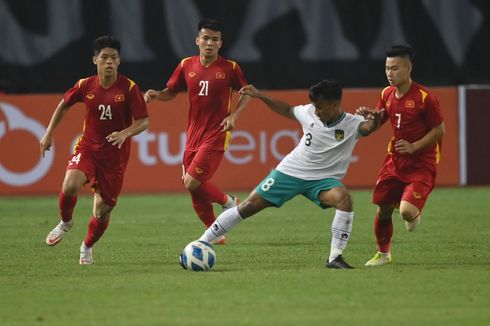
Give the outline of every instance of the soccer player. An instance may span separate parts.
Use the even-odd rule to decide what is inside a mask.
[[[401,215],[405,221],[407,231],[413,231],[420,221],[420,215],[427,199],[435,184],[436,172],[436,165],[440,160],[441,142],[445,130],[440,106],[436,97],[424,87],[412,81],[411,77],[413,52],[411,47],[406,45],[396,45],[387,50],[385,70],[389,85],[381,92],[381,98],[377,105],[378,109],[386,109],[381,124],[389,120],[394,131],[394,135],[388,146],[388,152],[377,180],[373,195],[373,201],[378,207],[374,220],[374,229],[378,250],[374,257],[367,261],[366,266],[377,266],[386,264],[391,262],[391,240],[393,232],[392,215],[394,209],[398,207]],[[357,112],[362,115],[362,107]]]
[[[56,245],[73,226],[72,214],[77,201],[77,193],[88,182],[94,190],[93,215],[90,220],[87,234],[81,245],[79,263],[85,265],[94,263],[92,248],[103,234],[108,226],[111,212],[121,191],[124,176],[130,153],[130,137],[138,134],[148,128],[148,115],[143,96],[138,86],[130,79],[118,73],[118,67],[120,63],[120,42],[109,36],[103,36],[96,39],[93,46],[93,62],[97,67],[97,75],[79,80],[72,88],[68,90],[54,112],[47,129],[40,142],[40,151],[44,158],[45,151],[49,151],[53,143],[53,132],[62,120],[70,107],[76,103],[81,102],[85,104],[86,110],[83,133],[75,146],[74,153],[69,160],[59,198],[59,209],[62,221],[47,235],[46,242],[50,247]]]
[[[167,83],[166,88],[160,91],[151,89],[146,92],[144,99],[148,102],[157,99],[163,101],[173,100],[179,92],[187,90],[189,98],[190,105],[186,135],[186,146],[183,161],[183,181],[185,188],[191,193],[193,208],[207,228],[214,222],[215,218],[212,203],[217,203],[226,209],[236,206],[238,201],[237,197],[227,195],[215,186],[210,180],[215,173],[222,159],[231,137],[230,132],[234,127],[239,114],[246,106],[250,98],[246,96],[240,96],[235,110],[230,113],[232,90],[238,90],[247,84],[243,72],[237,63],[219,56],[219,51],[222,45],[222,26],[220,22],[213,20],[203,20],[198,23],[198,34],[195,41],[199,49],[199,55],[183,59],[178,65]],[[226,242],[223,236],[215,242],[222,245]]]
[[[340,269],[354,268],[346,263],[342,255],[350,236],[354,216],[352,199],[349,192],[341,181],[347,171],[355,144],[361,136],[367,136],[378,127],[382,115],[381,111],[364,108],[362,115],[354,115],[344,112],[341,106],[342,87],[335,81],[324,80],[310,87],[309,96],[311,103],[306,105],[292,106],[279,100],[268,97],[259,91],[252,85],[245,86],[240,92],[260,99],[275,112],[288,118],[297,120],[301,125],[304,133],[299,143],[257,187],[250,194],[247,199],[235,207],[224,211],[199,239],[210,242],[226,233],[243,220],[270,206],[280,207],[295,196],[301,194],[323,209],[334,207],[336,211],[331,228],[332,236],[330,253],[326,267]]]

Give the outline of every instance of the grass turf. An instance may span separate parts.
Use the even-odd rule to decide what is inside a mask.
[[[489,188],[439,188],[432,193],[417,231],[408,233],[400,216],[394,216],[393,261],[388,266],[367,268],[362,265],[376,252],[372,223],[375,207],[370,204],[370,191],[352,191],[355,209],[355,222],[349,245],[344,254],[346,261],[355,266],[355,270],[327,270],[324,266],[330,244],[330,228],[334,209],[323,211],[302,197],[297,197],[280,209],[270,208],[243,222],[228,235],[228,245],[215,247],[218,262],[210,273],[185,272],[178,264],[178,254],[187,243],[199,237],[204,230],[192,211],[189,195],[168,194],[120,197],[107,232],[94,248],[95,265],[78,266],[78,251],[86,231],[93,200],[89,197],[80,197],[74,216],[75,225],[59,245],[52,247],[45,245],[44,238],[57,221],[57,197],[0,197],[0,232],[2,243],[0,254],[0,319],[2,325],[251,325],[322,325],[337,324],[360,325],[483,325],[490,323],[490,247]]]

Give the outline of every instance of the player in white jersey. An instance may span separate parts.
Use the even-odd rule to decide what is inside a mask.
[[[341,269],[354,268],[344,261],[342,255],[350,236],[353,220],[353,206],[351,196],[341,181],[347,170],[355,144],[360,136],[367,136],[379,127],[383,112],[363,107],[363,116],[346,113],[341,108],[342,89],[336,81],[324,80],[310,87],[309,96],[312,103],[307,105],[293,106],[263,94],[252,85],[246,85],[239,92],[260,99],[275,112],[288,118],[297,120],[301,123],[304,134],[300,142],[258,186],[251,193],[246,200],[235,207],[224,211],[204,233],[199,240],[210,242],[223,235],[244,219],[253,215],[265,208],[272,206],[279,207],[297,195],[302,194],[323,209],[335,206],[336,211],[331,228],[332,232],[331,249],[326,267]]]

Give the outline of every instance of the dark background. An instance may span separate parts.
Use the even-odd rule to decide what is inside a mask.
[[[384,35],[385,49],[397,41],[397,35],[403,34],[405,41],[413,46],[416,52],[413,77],[422,84],[433,86],[490,83],[490,36],[489,23],[490,1],[482,0],[358,0],[308,0],[293,2],[297,5],[285,10],[290,1],[264,0],[257,1],[231,0],[176,0],[194,9],[197,15],[173,11],[170,15],[176,15],[196,31],[197,19],[205,17],[223,19],[225,26],[221,54],[227,58],[240,32],[249,27],[255,18],[249,9],[264,6],[256,12],[270,14],[270,19],[254,32],[253,42],[261,57],[236,59],[244,71],[249,82],[266,89],[286,89],[305,88],[321,79],[334,77],[345,87],[383,87],[386,83],[384,72],[384,53],[373,55],[373,44],[380,44],[380,35]],[[93,40],[100,35],[117,33],[119,23],[115,24],[114,16],[127,9],[123,7],[132,1],[137,1],[143,10],[131,18],[131,23],[141,24],[143,42],[153,55],[153,59],[125,60],[125,49],[133,45],[123,43],[121,72],[136,81],[143,90],[150,88],[162,88],[181,58],[170,42],[166,23],[169,12],[169,0],[127,0],[121,1],[101,0],[0,0],[0,49],[0,91],[8,93],[38,93],[63,92],[81,78],[96,73],[91,61]],[[58,5],[59,1],[72,2],[79,4],[83,33],[42,61],[29,65],[5,56],[6,51],[15,47],[15,42],[24,42],[29,45],[22,50],[34,56],[37,48],[30,46],[30,37],[46,35],[54,19],[69,19],[62,15],[55,17],[49,15],[50,4]],[[312,24],[318,20],[301,19],[301,5],[316,17],[336,18],[340,29],[332,32],[350,42],[356,52],[356,57],[343,56],[342,48],[336,47],[336,39],[323,46],[324,51],[331,50],[338,54],[333,59],[309,60],[302,58],[301,53],[308,36],[304,24]],[[5,17],[13,18],[27,36],[22,34],[13,41],[6,38],[11,28]],[[194,43],[194,36],[182,31],[181,42]],[[451,50],[463,54],[457,61]],[[382,25],[388,16],[392,25]],[[323,27],[319,26],[317,33],[324,33]],[[395,36],[395,25],[401,28]],[[196,46],[194,52],[187,55],[194,55],[199,52]],[[333,10],[325,11],[326,4]],[[68,29],[64,33],[72,32]]]

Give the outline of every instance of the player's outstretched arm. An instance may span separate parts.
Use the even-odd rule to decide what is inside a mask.
[[[271,98],[265,95],[252,85],[247,85],[240,89],[239,93],[243,95],[248,95],[259,99],[275,112],[285,117],[292,119],[296,119],[293,113],[293,107],[287,103],[281,101],[276,99]]]
[[[148,103],[154,100],[167,101],[171,100],[176,97],[178,93],[169,89],[170,88],[166,88],[160,91],[152,89],[149,89],[144,95],[144,99],[146,103]]]
[[[360,107],[356,110],[356,114],[363,116],[366,120],[360,124],[358,128],[358,132],[363,136],[367,136],[378,129],[379,129],[384,112],[384,109],[380,110],[373,109],[366,107]]]
[[[61,121],[69,108],[69,106],[65,104],[64,100],[62,99],[53,113],[49,124],[43,136],[40,141],[40,151],[43,158],[44,158],[45,151],[50,151],[53,141],[53,134],[54,130]]]

